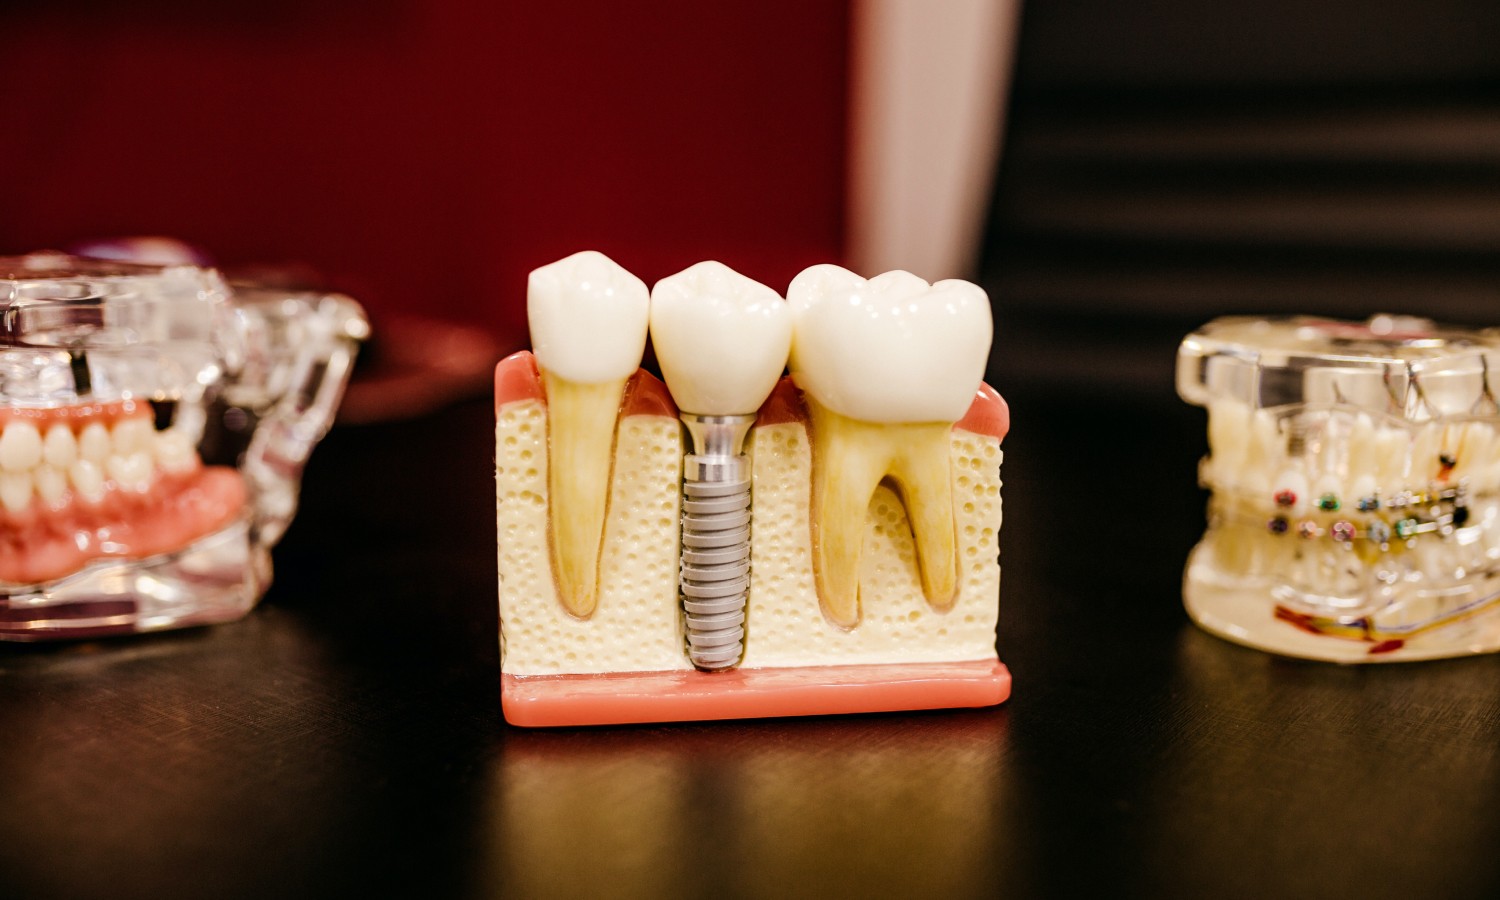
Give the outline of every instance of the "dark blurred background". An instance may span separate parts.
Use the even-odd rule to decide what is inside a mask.
[[[1500,5],[1480,0],[1369,3],[1235,2],[1069,0],[1024,6],[1008,131],[982,265],[982,279],[1003,310],[995,366],[1005,379],[1172,403],[1171,368],[1176,341],[1192,327],[1224,313],[1309,313],[1362,318],[1378,311],[1406,312],[1477,325],[1500,322]]]

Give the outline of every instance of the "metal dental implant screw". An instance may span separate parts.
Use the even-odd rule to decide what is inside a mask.
[[[749,458],[741,450],[755,415],[702,415],[682,413],[680,417],[691,436],[693,452],[684,456],[682,539],[680,591],[684,611],[689,658],[696,667],[711,671],[736,667],[743,653],[744,627],[749,585],[751,470]]]

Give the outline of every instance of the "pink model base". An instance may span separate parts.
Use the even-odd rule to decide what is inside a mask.
[[[739,669],[723,672],[665,672],[522,676],[502,674],[502,708],[507,721],[522,728],[803,716],[993,706],[1009,698],[1011,674],[998,659],[961,662]]]

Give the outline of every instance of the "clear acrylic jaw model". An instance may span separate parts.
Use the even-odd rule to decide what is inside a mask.
[[[1500,363],[1500,332],[1442,329],[1422,319],[1380,315],[1361,323],[1305,318],[1217,319],[1185,338],[1178,353],[1177,388],[1184,400],[1207,408],[1210,452],[1200,466],[1200,481],[1211,493],[1208,529],[1188,561],[1184,582],[1186,610],[1205,629],[1243,644],[1287,655],[1351,663],[1428,659],[1500,650],[1500,409],[1496,402]]]
[[[23,641],[92,637],[231,621],[251,610],[270,581],[270,550],[293,517],[303,463],[334,417],[366,321],[358,305],[346,297],[247,288],[231,291],[214,271],[191,266],[153,267],[40,253],[0,259],[0,640]]]

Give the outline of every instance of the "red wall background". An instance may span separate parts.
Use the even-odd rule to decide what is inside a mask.
[[[525,272],[581,248],[601,249],[649,282],[701,259],[714,257],[781,290],[803,265],[842,258],[848,19],[847,0],[765,0],[744,4],[373,0],[204,4],[174,0],[68,3],[0,0],[0,103],[8,129],[0,140],[0,252],[19,252],[109,235],[169,234],[203,246],[224,264],[305,261],[363,301],[377,317],[403,308],[486,324],[510,341],[523,334]]]

